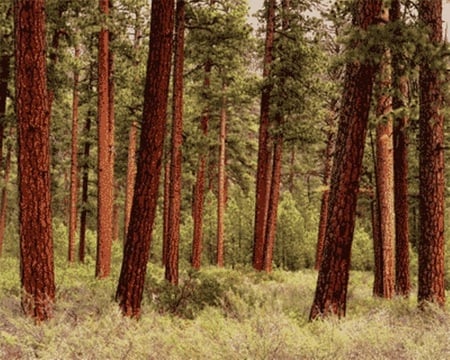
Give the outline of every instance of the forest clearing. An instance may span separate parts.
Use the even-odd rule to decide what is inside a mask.
[[[446,296],[450,288],[450,239],[446,217],[450,208],[448,180],[448,119],[450,52],[443,28],[443,1],[361,0],[265,0],[251,24],[248,0],[95,0],[60,1],[56,0],[7,0],[0,3],[0,326],[0,358],[15,359],[450,359],[450,317]]]

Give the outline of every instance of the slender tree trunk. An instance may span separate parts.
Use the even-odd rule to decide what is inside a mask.
[[[79,94],[79,72],[77,69],[74,71],[73,90],[72,115],[71,148],[71,165],[70,188],[70,202],[69,225],[69,236],[68,261],[72,264],[75,260],[75,243],[77,224],[77,215],[78,181],[78,116]],[[75,47],[75,58],[78,59],[80,55],[80,50],[78,44]]]
[[[89,138],[91,127],[91,118],[92,114],[88,113],[87,116],[84,127],[84,134],[85,140],[83,152],[82,180],[81,208],[80,219],[80,233],[79,246],[78,257],[80,262],[84,263],[85,259],[86,243],[87,217],[89,212],[88,205],[88,199],[89,195],[88,191],[89,187],[89,162],[91,142],[90,142]]]
[[[203,151],[200,155],[197,171],[196,180],[194,187],[193,202],[193,222],[194,222],[192,251],[191,264],[194,269],[199,269],[201,265],[202,252],[203,246],[203,215],[205,182],[205,178],[207,158],[207,154]],[[207,107],[202,114],[200,127],[204,137],[206,138],[208,134],[209,110]],[[208,92],[210,85],[210,80],[211,64],[209,60],[205,65],[204,89]]]
[[[169,211],[170,203],[170,174],[171,164],[169,151],[166,151],[165,155],[164,170],[164,183],[163,206],[163,233],[162,256],[162,264],[165,268],[167,262],[168,246],[168,242],[170,227]]]
[[[174,0],[152,0],[149,55],[148,59],[144,103],[143,118],[134,194],[130,220],[122,265],[116,297],[123,314],[132,317],[139,317],[150,247],[151,237],[156,211],[161,164],[164,143],[168,97],[172,50],[172,43],[174,23]]]
[[[264,271],[268,272],[272,272],[273,253],[275,242],[278,208],[280,192],[283,145],[283,135],[281,131],[282,123],[281,113],[277,117],[278,130],[279,132],[276,136],[274,142],[272,166],[271,185],[270,184],[269,202],[267,218],[267,224],[265,245],[264,252]]]
[[[409,251],[409,224],[408,219],[409,215],[408,194],[408,117],[405,115],[400,115],[394,119],[394,175],[395,217],[396,227],[395,238],[395,253],[396,283],[395,281],[396,294],[408,297],[411,290]],[[406,106],[406,100],[409,95],[408,82],[407,78],[402,70],[401,59],[402,54],[397,53],[394,46],[391,50],[392,54],[393,82],[393,111],[398,110]],[[401,11],[400,0],[394,0],[391,2],[390,17],[391,22],[398,22],[401,18]]]
[[[124,223],[124,241],[127,235],[128,229],[132,203],[135,180],[136,172],[136,160],[137,122],[133,121],[130,128],[129,133],[128,151],[127,162],[127,174],[126,183],[125,200]]]
[[[217,242],[216,263],[218,267],[224,267],[224,246],[225,228],[224,223],[226,203],[226,140],[227,134],[226,130],[227,126],[227,112],[226,108],[227,104],[226,94],[225,96],[226,88],[225,83],[222,89],[223,93],[222,98],[220,121],[219,148],[218,182],[217,218]]]
[[[418,285],[418,300],[420,305],[429,302],[435,303],[441,306],[445,306],[444,265],[444,209],[445,171],[444,162],[444,117],[442,113],[443,96],[441,88],[440,71],[432,66],[426,59],[421,65],[419,78],[420,92],[419,141],[419,170],[420,192],[419,206],[420,212],[419,270]],[[442,40],[442,2],[438,0],[430,0],[419,2],[419,18],[430,30],[429,39],[432,44],[440,47]]]
[[[389,94],[391,87],[390,54],[386,50],[381,63],[379,76],[376,114],[379,120],[376,130],[376,160],[377,210],[379,225],[379,241],[377,242],[379,249],[374,252],[382,258],[375,263],[381,265],[381,271],[377,272],[382,276],[378,283],[382,286],[374,288],[374,295],[386,298],[393,298],[395,287],[394,248],[395,238],[394,188],[393,144],[393,126],[390,114],[392,110],[392,98]],[[382,117],[387,117],[386,121]]]
[[[108,150],[108,171],[111,175],[110,183],[111,189],[110,191],[111,195],[111,240],[115,242],[118,238],[118,217],[117,219],[118,209],[115,200],[115,194],[116,184],[114,175],[115,153],[115,99],[114,62],[114,54],[111,50],[110,46],[108,44],[108,141],[109,141]],[[109,44],[113,41],[113,36],[112,32],[108,31],[108,43]],[[108,0],[109,4],[109,12],[112,8],[112,0]]]
[[[253,258],[253,268],[259,271],[263,270],[264,266],[264,253],[267,223],[268,203],[270,188],[270,147],[269,143],[270,107],[270,102],[272,87],[270,84],[265,84],[262,89],[258,149],[258,158],[256,178],[255,224],[254,231]],[[273,51],[275,28],[275,14],[276,4],[275,0],[265,0],[266,13],[266,32],[263,79],[267,80],[270,75],[270,69],[273,58]]]
[[[347,64],[339,127],[337,135],[335,160],[333,164],[332,177],[324,254],[319,272],[315,296],[311,310],[310,319],[332,315],[345,316],[346,308],[346,299],[349,274],[351,247],[354,229],[357,198],[371,97],[376,65],[362,62],[352,62]],[[353,25],[362,31],[367,30],[368,26],[374,24],[381,12],[382,0],[369,0],[367,1],[358,1],[355,5]],[[351,46],[356,49],[362,45],[357,40]]]
[[[110,100],[109,81],[110,72],[109,67],[109,31],[104,27],[102,27],[99,34],[98,59],[98,124],[97,128],[98,136],[98,172],[97,239],[96,277],[101,279],[108,277],[110,273],[111,263],[112,226],[113,188],[113,175],[111,172],[111,144],[110,135],[111,125],[109,112],[110,110],[109,98]],[[109,13],[109,0],[99,0],[100,11],[107,16]]]
[[[173,284],[177,285],[179,280],[178,267],[180,232],[181,202],[182,176],[182,157],[183,107],[183,80],[184,58],[185,5],[185,0],[177,0],[176,7],[175,46],[174,68],[173,103],[173,114],[171,144],[170,179],[169,200],[170,198],[169,211],[169,225],[167,242],[167,255],[165,273],[166,280]]]
[[[19,216],[20,247],[21,263],[22,307],[26,314],[38,321],[46,320],[52,317],[55,294],[52,227],[50,180],[50,145],[49,140],[50,118],[46,71],[45,16],[45,0],[23,0],[15,2],[15,27],[16,105],[18,125]]]

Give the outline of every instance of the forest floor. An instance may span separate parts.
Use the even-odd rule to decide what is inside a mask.
[[[5,256],[0,261],[0,359],[133,359],[183,360],[188,359],[283,359],[450,359],[450,311],[431,307],[425,311],[418,310],[414,293],[410,299],[397,298],[389,301],[373,298],[371,294],[372,274],[352,271],[348,295],[347,317],[341,320],[332,319],[308,322],[308,316],[314,293],[317,273],[311,269],[293,273],[277,270],[270,274],[258,274],[249,269],[220,269],[209,267],[197,273],[183,273],[180,288],[175,288],[164,283],[162,268],[149,264],[141,318],[137,321],[122,317],[114,298],[119,267],[114,268],[110,279],[98,281],[93,278],[94,263],[68,266],[62,260],[56,263],[57,295],[54,318],[46,324],[37,325],[23,316],[20,305],[19,266],[17,258]]]

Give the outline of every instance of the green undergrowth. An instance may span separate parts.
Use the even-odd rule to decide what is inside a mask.
[[[426,311],[418,310],[414,299],[395,298],[392,302],[371,297],[372,278],[369,273],[352,271],[348,294],[348,313],[345,319],[332,319],[308,322],[308,315],[313,297],[317,273],[311,270],[292,272],[275,270],[271,275],[256,273],[250,269],[220,269],[211,267],[198,271],[182,272],[179,288],[171,286],[163,282],[163,269],[150,263],[144,294],[142,315],[139,321],[123,318],[113,298],[119,270],[116,266],[109,279],[100,281],[93,278],[94,263],[90,260],[84,265],[62,266],[62,261],[57,261],[56,278],[58,284],[54,318],[46,324],[38,326],[23,316],[20,306],[19,267],[18,260],[8,256],[0,259],[0,355],[2,359],[235,359],[450,359],[450,315],[446,311],[430,306]]]

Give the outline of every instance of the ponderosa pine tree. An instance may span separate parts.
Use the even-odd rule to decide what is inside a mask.
[[[110,72],[109,68],[110,64],[109,57],[109,30],[103,25],[99,33],[98,58],[98,123],[97,127],[98,139],[98,181],[97,232],[97,246],[96,269],[96,277],[101,278],[109,277],[111,265],[111,251],[113,232],[112,218],[113,214],[113,173],[111,165],[111,158],[113,149],[111,146],[111,134],[110,99],[109,80]],[[109,13],[109,0],[99,0],[99,6],[101,14],[106,17]]]
[[[143,292],[153,226],[156,213],[156,209],[164,143],[172,51],[172,46],[174,23],[174,0],[152,0],[150,40],[144,101],[144,108],[134,194],[130,220],[119,281],[116,294],[116,298],[124,315],[132,317],[139,317]]]
[[[409,253],[410,249],[409,240],[409,228],[408,181],[408,115],[401,113],[394,117],[394,176],[395,218],[395,289],[397,295],[408,296],[411,290]],[[403,108],[407,105],[407,101],[409,94],[408,80],[402,65],[402,54],[393,46],[391,47],[392,59],[392,76],[393,94],[392,105],[394,112]],[[400,0],[391,0],[390,21],[396,26],[405,26],[401,21],[401,7]]]
[[[172,117],[171,148],[170,168],[168,225],[167,238],[163,240],[167,245],[166,249],[165,268],[165,279],[176,286],[178,283],[178,265],[179,251],[180,231],[182,174],[182,153],[181,149],[183,137],[183,80],[184,58],[185,6],[185,0],[177,0],[176,7],[175,30],[174,56]]]
[[[50,109],[46,70],[45,11],[45,0],[16,0],[14,11],[15,27],[16,111],[18,122],[19,217],[20,246],[21,264],[22,306],[25,313],[38,321],[46,320],[52,317],[55,294],[50,181],[50,150],[49,135]]]
[[[335,159],[333,165],[329,207],[323,260],[320,267],[315,295],[310,314],[310,320],[335,314],[339,317],[345,316],[346,308],[346,299],[350,265],[350,257],[355,221],[355,213],[368,119],[374,79],[377,65],[367,59],[363,61],[352,61],[347,64],[338,132],[337,132]],[[370,36],[370,27],[376,24],[381,14],[382,6],[382,0],[372,0],[366,1],[358,0],[353,9],[353,26],[365,35]],[[351,44],[352,48],[365,51],[362,40],[354,40]]]
[[[422,305],[426,302],[431,302],[441,306],[445,305],[444,266],[444,192],[445,188],[444,145],[444,116],[442,112],[443,100],[441,78],[441,71],[432,59],[425,57],[420,66],[419,84],[420,88],[419,143],[419,192],[420,230],[419,253],[418,298],[419,304]],[[419,19],[428,33],[429,42],[432,46],[434,55],[438,54],[438,49],[442,42],[442,1],[438,0],[419,1]]]
[[[270,171],[270,165],[271,161],[270,156],[269,128],[270,124],[270,100],[273,87],[269,80],[271,72],[270,70],[273,59],[273,53],[275,30],[275,14],[276,4],[275,0],[265,0],[266,22],[266,32],[263,67],[263,78],[266,82],[263,86],[261,96],[260,118],[258,148],[258,159],[256,177],[255,223],[254,228],[253,261],[253,266],[255,270],[262,271],[264,268],[264,253],[266,236],[267,216],[271,172]]]

